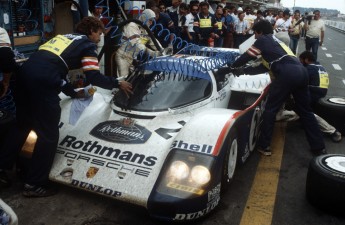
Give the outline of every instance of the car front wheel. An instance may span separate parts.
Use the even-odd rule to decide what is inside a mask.
[[[226,190],[228,185],[232,181],[234,176],[237,163],[238,153],[238,144],[237,131],[234,129],[229,132],[227,144],[227,150],[226,154],[224,158],[223,167],[222,188],[222,190]]]

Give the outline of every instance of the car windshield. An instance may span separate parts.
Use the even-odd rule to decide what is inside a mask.
[[[126,80],[132,83],[134,93],[128,98],[125,93],[121,90],[116,93],[114,97],[114,104],[119,107],[130,110],[153,112],[158,111],[164,111],[173,108],[180,107],[194,103],[206,98],[211,95],[212,87],[210,79],[207,73],[208,79],[198,78],[199,77],[189,76],[174,72],[155,71],[145,70],[137,70]]]

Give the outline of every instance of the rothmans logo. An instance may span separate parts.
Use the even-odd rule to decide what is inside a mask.
[[[139,125],[135,124],[133,120],[127,118],[122,120],[110,121],[103,122],[99,124],[91,130],[90,134],[93,136],[103,140],[118,143],[136,144],[140,143],[144,143],[148,140],[151,135],[151,132],[145,128]]]

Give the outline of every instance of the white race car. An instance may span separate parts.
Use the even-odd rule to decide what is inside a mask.
[[[166,56],[153,59],[139,67],[127,80],[132,82],[134,93],[129,99],[121,90],[113,93],[100,89],[95,93],[91,102],[82,112],[78,112],[79,106],[83,104],[82,100],[74,99],[61,95],[61,105],[62,111],[58,147],[54,163],[50,175],[50,180],[145,207],[151,216],[163,220],[177,221],[197,219],[209,213],[219,204],[221,192],[233,178],[237,165],[245,162],[255,147],[260,125],[262,112],[265,106],[267,87],[270,82],[268,74],[235,77],[224,66],[224,62],[217,57],[197,56],[179,54],[172,56]],[[238,54],[233,50],[226,53],[229,57]]]

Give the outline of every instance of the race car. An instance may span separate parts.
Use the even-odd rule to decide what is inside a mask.
[[[60,137],[55,158],[50,174],[50,180],[145,207],[151,216],[160,220],[173,221],[195,220],[208,214],[219,204],[221,193],[233,179],[237,165],[244,163],[255,147],[260,128],[261,116],[264,109],[270,79],[268,74],[234,77],[226,65],[226,60],[239,55],[238,51],[232,49],[220,56],[206,56],[183,54],[154,58],[139,66],[126,80],[132,83],[134,93],[128,97],[122,90],[109,91],[98,88],[90,99],[73,99],[61,94],[61,108]]]

